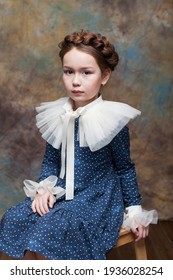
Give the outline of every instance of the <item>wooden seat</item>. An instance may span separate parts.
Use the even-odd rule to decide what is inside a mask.
[[[125,229],[121,229],[120,232],[119,238],[117,243],[115,247],[116,248],[132,242],[134,243],[135,252],[136,258],[136,260],[146,260],[147,258],[146,248],[145,243],[145,239],[140,239],[140,240],[136,242],[135,240],[135,236],[132,232]]]

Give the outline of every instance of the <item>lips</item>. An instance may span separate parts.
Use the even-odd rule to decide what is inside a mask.
[[[77,94],[84,93],[82,91],[76,90],[72,90],[72,93]]]
[[[72,90],[72,93],[77,96],[79,96],[83,94],[83,91],[76,90]]]

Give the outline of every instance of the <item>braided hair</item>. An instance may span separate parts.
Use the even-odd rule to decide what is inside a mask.
[[[114,45],[111,44],[105,36],[103,36],[99,33],[92,32],[88,31],[86,31],[82,29],[82,30],[73,33],[66,36],[65,36],[64,40],[60,42],[58,46],[59,46],[60,49],[59,56],[62,62],[65,54],[72,49],[75,48],[91,55],[95,58],[102,72],[106,69],[110,68],[109,69],[113,71],[118,63],[119,59],[119,57],[115,49]]]

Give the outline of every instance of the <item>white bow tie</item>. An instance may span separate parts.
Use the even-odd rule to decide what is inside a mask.
[[[65,172],[66,170],[66,193],[65,197],[67,201],[73,199],[74,195],[74,146],[74,142],[75,134],[74,136],[75,126],[75,119],[84,113],[85,109],[84,108],[80,108],[75,111],[70,111],[61,116],[63,125],[62,132],[62,137],[61,158],[61,165],[60,178],[64,179]],[[66,161],[66,165],[65,167],[65,163]]]

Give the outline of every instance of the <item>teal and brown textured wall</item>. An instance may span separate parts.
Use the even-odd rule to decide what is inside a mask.
[[[112,77],[108,86],[104,89],[103,96],[110,100],[125,102],[141,110],[142,114],[131,126],[131,144],[132,158],[136,164],[140,190],[143,196],[143,206],[147,209],[158,209],[160,219],[173,219],[173,127],[172,123],[173,109],[172,97],[173,79],[173,61],[172,57],[173,41],[173,0],[147,0],[143,1],[137,0],[116,0],[112,1],[94,0],[73,0],[69,1],[59,0],[0,0],[0,215],[12,205],[18,202],[25,197],[22,189],[23,185],[22,181],[26,178],[34,180],[38,179],[44,148],[44,142],[41,138],[35,126],[35,108],[40,102],[54,100],[65,95],[61,80],[61,66],[58,56],[58,42],[68,33],[82,28],[99,32],[107,36],[115,45],[120,56],[120,62]]]

